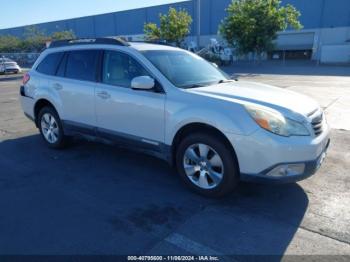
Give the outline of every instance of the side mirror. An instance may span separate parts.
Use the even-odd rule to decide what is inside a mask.
[[[155,80],[152,78],[148,76],[141,76],[137,77],[133,78],[131,84],[132,89],[139,90],[149,90],[153,88],[154,88],[155,84]]]

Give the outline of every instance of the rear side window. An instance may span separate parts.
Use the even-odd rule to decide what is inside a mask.
[[[60,77],[64,77],[65,76],[65,72],[67,60],[67,54],[65,54],[61,60],[61,61],[57,70],[56,75],[56,76]]]
[[[96,81],[97,64],[99,51],[97,50],[80,50],[78,51],[74,51],[68,52],[68,56],[66,64],[66,72],[65,76],[68,78],[80,80],[85,81]]]
[[[57,68],[63,56],[63,53],[61,52],[57,52],[59,53],[54,53],[47,55],[39,65],[38,64],[37,71],[43,74],[50,75],[55,75],[56,73]]]

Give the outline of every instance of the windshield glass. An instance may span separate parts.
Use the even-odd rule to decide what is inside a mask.
[[[143,51],[144,56],[174,85],[180,88],[193,88],[202,86],[206,86],[229,80],[229,77],[223,72],[210,63],[195,54],[185,51],[161,50]]]

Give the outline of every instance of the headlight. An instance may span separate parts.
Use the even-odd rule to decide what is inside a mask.
[[[246,109],[251,116],[260,127],[268,131],[281,136],[309,136],[310,132],[307,129],[302,123],[286,118],[280,113],[272,109],[264,109],[259,107],[251,106],[245,106]]]

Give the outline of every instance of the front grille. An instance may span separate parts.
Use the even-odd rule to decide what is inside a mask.
[[[315,136],[320,136],[318,135],[322,134],[323,130],[323,119],[324,121],[323,113],[320,114],[320,115],[313,118],[311,123],[315,134]]]

